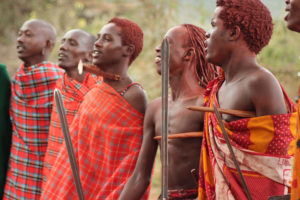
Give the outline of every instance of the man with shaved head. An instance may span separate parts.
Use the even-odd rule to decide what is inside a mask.
[[[58,54],[58,66],[66,71],[63,78],[58,80],[56,86],[62,93],[63,101],[66,112],[66,116],[68,124],[72,123],[73,119],[77,112],[85,94],[87,93],[94,84],[99,83],[103,79],[84,71],[83,74],[79,74],[77,67],[80,59],[85,63],[90,63],[92,59],[92,54],[94,42],[96,41],[96,37],[82,30],[75,29],[67,32],[62,39]],[[48,145],[44,160],[43,179],[43,189],[48,187],[47,184],[52,184],[47,181],[53,165],[59,153],[59,151],[64,140],[60,120],[56,108],[56,104],[54,101],[51,117],[51,122],[49,130]]]
[[[43,162],[47,145],[50,116],[52,110],[53,92],[57,80],[62,77],[63,71],[55,65],[47,60],[54,46],[56,37],[56,32],[53,26],[47,22],[38,19],[34,19],[25,22],[19,31],[17,41],[17,50],[18,56],[23,62],[17,71],[12,81],[12,92],[10,113],[13,127],[12,146],[9,161],[9,167],[6,182],[4,199],[39,199],[41,191]]]

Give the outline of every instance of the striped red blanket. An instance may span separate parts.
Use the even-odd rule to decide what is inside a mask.
[[[9,161],[9,166],[5,190],[4,199],[39,199],[41,190],[42,178],[42,172],[44,156],[47,146],[48,134],[53,98],[53,92],[57,80],[62,77],[63,71],[51,62],[45,61],[41,63],[27,67],[21,66],[16,73],[12,81],[12,92],[10,113],[13,127],[12,146]]]
[[[143,130],[143,120],[144,116],[133,108],[123,97],[107,84],[103,82],[93,88],[84,98],[77,115],[74,119],[70,129],[73,144],[79,167],[80,177],[84,191],[85,199],[117,199],[127,180],[131,175],[135,167],[136,161],[141,147]],[[74,183],[65,145],[63,145],[58,158],[53,166],[48,180],[43,192],[42,199],[78,199]],[[145,196],[146,199],[148,192]]]
[[[288,114],[272,115],[241,119],[227,123],[225,122],[226,131],[228,132],[232,146],[243,175],[250,191],[252,199],[259,200],[268,199],[269,196],[273,196],[286,194],[290,191],[291,176],[295,139],[297,116],[294,106],[282,88],[288,110]],[[226,144],[223,134],[214,113],[205,113],[204,133],[200,163],[199,199],[247,199],[231,155]],[[205,98],[205,106],[212,107],[214,102],[218,108],[218,103],[216,95],[225,78],[220,77],[209,84]]]
[[[96,84],[102,82],[102,77],[98,77],[87,72],[82,83],[79,82],[67,76],[66,72],[63,78],[58,80],[55,87],[61,91],[67,119],[68,124],[71,124],[79,108],[79,107],[83,100],[85,94]],[[53,107],[51,117],[51,122],[49,130],[48,145],[44,160],[43,179],[43,186],[48,179],[48,175],[50,172],[51,168],[55,161],[57,157],[62,144],[64,140],[63,134],[61,128],[59,116],[56,109],[56,104],[54,100]]]

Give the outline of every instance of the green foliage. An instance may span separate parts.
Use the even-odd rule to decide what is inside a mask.
[[[24,21],[33,18],[41,18],[53,24],[57,30],[59,41],[66,31],[76,28],[81,28],[95,35],[109,19],[115,16],[128,18],[134,21],[141,26],[144,32],[144,47],[141,54],[129,69],[130,73],[135,80],[143,84],[150,100],[160,96],[160,77],[156,74],[154,61],[155,55],[155,47],[159,45],[168,29],[173,26],[185,23],[190,23],[201,26],[208,30],[210,29],[210,20],[215,4],[214,2],[190,0],[157,0],[153,1],[145,0],[8,0],[0,0],[1,4],[0,9],[0,45],[5,48],[0,48],[1,61],[9,66],[12,65],[9,69],[10,74],[13,75],[20,61],[16,58],[16,53],[14,49],[17,31]],[[296,72],[299,71],[300,63],[299,57],[300,47],[299,45],[300,39],[299,35],[287,30],[286,25],[281,18],[274,21],[274,32],[271,40],[268,46],[264,48],[258,57],[258,62],[272,71],[283,83],[288,92],[292,96],[296,95],[297,81]],[[57,60],[58,42],[50,58],[53,62]],[[277,14],[279,9],[275,6],[277,9]]]

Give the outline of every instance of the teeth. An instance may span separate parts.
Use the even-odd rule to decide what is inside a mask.
[[[60,53],[59,52],[58,57],[62,58],[60,57],[66,57],[64,54]]]
[[[155,57],[155,62],[157,62],[161,61],[161,58],[159,57]]]
[[[83,64],[81,60],[81,58],[78,64],[78,70],[79,74],[82,74],[83,70]]]
[[[101,53],[100,51],[94,50],[94,55],[97,55]]]

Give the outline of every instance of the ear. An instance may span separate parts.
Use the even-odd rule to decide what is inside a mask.
[[[85,63],[91,63],[92,59],[92,55],[93,51],[88,51],[85,55],[83,59],[82,57],[82,61]]]
[[[125,56],[128,57],[126,56],[130,57],[135,51],[135,46],[131,44],[127,45],[125,45],[124,48],[124,56]]]
[[[239,39],[241,35],[241,31],[239,26],[234,26],[230,31],[229,40],[231,41],[235,41]]]
[[[50,40],[46,40],[46,48],[49,49],[53,48],[54,47],[54,43]]]
[[[184,58],[183,56],[184,61],[188,61],[193,60],[191,59],[195,56],[195,52],[194,48],[191,47],[189,48],[185,51]]]

